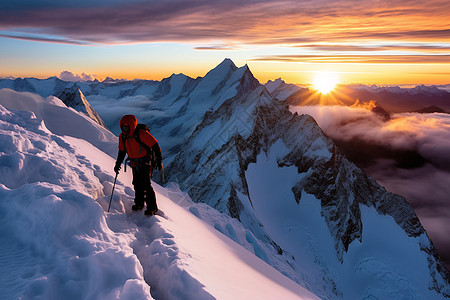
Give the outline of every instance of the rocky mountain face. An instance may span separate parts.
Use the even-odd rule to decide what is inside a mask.
[[[181,74],[177,75],[173,75],[167,79],[163,80],[149,97],[153,100],[153,105],[150,110],[158,113],[149,117],[137,115],[140,121],[148,124],[155,136],[164,137],[161,141],[161,145],[168,160],[179,152],[181,145],[192,133],[207,111],[213,110],[221,105],[226,100],[230,98],[241,94],[260,85],[246,65],[238,69],[231,60],[227,59],[210,71],[202,78],[193,79]]]
[[[264,87],[260,86],[244,94],[228,99],[217,110],[209,110],[186,143],[182,146],[181,150],[170,165],[166,168],[167,180],[177,182],[183,190],[187,192],[194,201],[203,202],[237,219],[256,236],[265,243],[272,246],[280,255],[284,255],[288,265],[295,271],[296,267],[291,255],[282,249],[272,237],[268,234],[255,212],[249,192],[245,174],[248,164],[255,161],[257,154],[261,151],[267,151],[273,143],[277,140],[276,136],[263,132],[269,127],[271,132],[287,125],[294,125],[293,131],[302,128],[309,129],[313,131],[321,132],[311,117],[307,116],[303,118],[291,115],[286,105],[280,104],[276,105]],[[326,298],[330,295],[340,295],[332,278],[327,274],[322,272],[321,276],[325,278],[323,290],[315,290],[314,292]],[[312,158],[304,158],[308,161],[316,159],[322,159],[322,154],[318,154]],[[295,277],[291,275],[291,279],[298,281]],[[317,147],[326,146],[326,142]]]
[[[293,115],[289,110],[288,103],[274,100],[262,85],[241,96],[236,96],[227,100],[215,110],[208,112],[167,169],[169,180],[178,182],[182,190],[187,191],[194,201],[206,203],[238,220],[263,240],[271,244],[282,254],[284,246],[277,244],[278,237],[269,234],[260,221],[260,217],[254,208],[257,199],[253,199],[249,190],[248,167],[257,162],[257,157],[263,153],[268,156],[275,144],[281,141],[284,148],[276,153],[278,168],[295,167],[300,178],[286,193],[292,193],[297,204],[301,204],[303,195],[312,195],[320,202],[321,212],[334,243],[335,258],[342,264],[349,258],[349,246],[355,242],[364,243],[363,226],[361,211],[361,206],[374,208],[380,216],[390,216],[409,238],[416,238],[422,252],[426,254],[429,276],[429,288],[448,296],[449,290],[449,278],[444,266],[435,251],[416,215],[404,198],[387,192],[383,187],[367,176],[358,168],[341,154],[331,139],[326,137],[313,119],[307,115]],[[329,273],[324,275],[334,296],[339,297],[341,288],[336,284],[340,280]]]
[[[81,112],[85,114],[100,125],[107,128],[103,120],[98,114],[92,107],[83,94],[78,86],[75,83],[71,88],[67,88],[54,95],[62,101],[66,106],[74,108],[76,110]]]

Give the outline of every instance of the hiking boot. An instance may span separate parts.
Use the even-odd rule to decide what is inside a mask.
[[[135,211],[142,210],[144,206],[140,206],[135,204],[135,205],[132,206],[132,210]]]
[[[155,215],[157,212],[157,210],[152,210],[149,209],[145,210],[144,214],[147,215]]]

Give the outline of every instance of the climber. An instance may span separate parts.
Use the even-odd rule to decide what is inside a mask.
[[[124,115],[120,121],[120,127],[122,131],[119,137],[119,150],[114,170],[118,174],[126,154],[128,154],[127,160],[132,169],[134,190],[135,190],[135,203],[132,207],[133,212],[144,209],[144,201],[147,205],[147,209],[143,212],[147,215],[153,215],[158,211],[155,193],[151,185],[151,176],[153,168],[162,170],[162,156],[160,147],[155,138],[150,133],[148,127],[144,124],[137,124],[137,118],[133,115]]]

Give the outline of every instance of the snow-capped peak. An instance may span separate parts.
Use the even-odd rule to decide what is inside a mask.
[[[77,84],[74,84],[73,86],[65,89],[56,94],[55,96],[63,101],[63,103],[70,107],[85,114],[100,125],[107,128],[104,122],[98,114],[92,107],[85,97]]]
[[[230,58],[225,58],[222,62],[210,71],[211,72],[218,72],[227,73],[230,69],[234,71],[238,68]]]

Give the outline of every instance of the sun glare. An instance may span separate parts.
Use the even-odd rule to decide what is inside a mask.
[[[326,94],[330,92],[335,88],[338,83],[338,78],[337,73],[326,71],[318,71],[320,72],[315,72],[313,84],[315,89],[319,92],[323,94]]]

